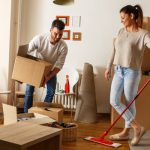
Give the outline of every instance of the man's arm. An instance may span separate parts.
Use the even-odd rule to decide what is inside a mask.
[[[48,81],[49,80],[57,74],[60,70],[60,68],[54,68],[52,72],[51,70],[45,77],[45,79],[44,86]]]
[[[53,66],[52,72],[51,70],[47,76],[45,76],[45,84],[46,84],[48,80],[49,80],[53,77],[60,71],[64,64],[66,57],[66,56],[68,52],[68,48],[66,44],[65,42],[61,50],[61,52],[57,60]]]
[[[31,56],[32,56],[32,55],[34,51],[38,51],[39,53],[40,48],[39,50],[40,44],[40,35],[35,36],[31,41],[30,41],[27,54]]]

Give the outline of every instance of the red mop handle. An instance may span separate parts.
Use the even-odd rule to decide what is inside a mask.
[[[101,137],[102,138],[104,138],[108,133],[111,129],[122,116],[126,111],[132,104],[137,98],[148,84],[150,83],[150,79],[148,79],[148,80],[144,85],[138,92],[134,99],[130,102],[124,110],[116,119],[106,131],[105,131]]]

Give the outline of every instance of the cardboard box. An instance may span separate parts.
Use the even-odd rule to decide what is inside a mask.
[[[52,66],[50,63],[40,60],[34,60],[26,58],[19,56],[17,56],[15,60],[12,76],[12,79],[22,82],[32,85],[36,87],[41,87],[45,85],[43,85],[44,81],[44,75],[48,73],[51,70]]]
[[[145,49],[144,53],[143,60],[141,68],[143,72],[146,71],[150,71],[150,59],[149,61],[150,57],[150,50],[149,49]]]
[[[143,28],[149,31],[150,31],[150,17],[143,17]]]
[[[28,111],[28,112],[33,113],[37,113],[45,115],[53,119],[54,119],[59,122],[63,122],[63,109],[62,108],[58,108],[44,107],[31,107]]]
[[[144,53],[142,67],[141,66],[142,70],[142,71],[146,71],[150,70],[150,60],[149,62],[150,57],[150,53],[148,48],[147,48]],[[143,20],[143,28],[149,31],[150,31],[150,17],[144,17]]]
[[[33,107],[45,107],[58,108],[62,108],[63,109],[64,108],[62,104],[52,103],[45,102],[39,101],[34,101],[33,103]]]
[[[23,122],[21,121],[26,122],[35,123],[40,125],[44,125],[50,123],[55,122],[55,120],[51,118],[50,118],[47,116],[36,113],[20,113],[22,114],[17,114],[17,118],[16,123],[19,122]],[[4,122],[4,118],[2,117],[0,117],[0,127],[5,126]]]
[[[0,128],[2,126],[4,121],[3,117],[4,116],[0,114]]]
[[[147,117],[149,113],[150,115],[150,107],[149,109],[150,103],[150,91],[149,93],[150,89],[150,83],[143,91],[135,101],[136,103],[136,109],[137,113],[136,114],[136,118],[137,122],[143,126],[147,129],[150,129],[150,121]],[[139,89],[147,82],[150,77],[148,76],[144,76],[143,74],[139,87]],[[114,127],[119,128],[123,128],[124,126],[124,119],[120,118],[120,120],[116,123]],[[111,123],[118,117],[118,113],[112,108],[111,115]]]
[[[55,120],[51,118],[50,118],[47,116],[36,113],[19,113],[21,114],[17,114],[17,119],[19,122],[22,121],[33,123],[40,124],[38,125],[43,125],[49,123],[55,122]]]
[[[18,51],[17,56],[21,56],[27,58],[27,53],[29,45],[27,44],[25,45],[23,45],[19,46],[19,47]]]
[[[17,110],[15,106],[13,106],[6,104],[3,103],[3,113],[4,114],[0,115],[0,125],[4,125],[3,126],[16,123],[19,121],[19,122],[23,121],[39,124],[44,124],[56,121],[54,119],[47,117],[49,116],[39,114],[37,113],[23,113],[17,114]]]

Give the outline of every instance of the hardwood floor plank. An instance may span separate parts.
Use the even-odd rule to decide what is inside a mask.
[[[110,149],[114,150],[114,148],[112,147],[110,147],[99,144],[84,140],[85,137],[90,136],[96,137],[100,137],[105,130],[110,126],[110,115],[106,114],[100,114],[99,117],[99,122],[95,123],[78,123],[79,127],[78,128],[77,137],[77,141],[73,142],[63,142],[63,144],[62,149],[65,150],[112,150]],[[128,141],[118,141],[114,143],[120,143],[123,145],[120,147],[116,149],[120,150],[130,150],[128,143]],[[122,130],[120,129],[112,128],[112,129],[108,134],[105,139],[108,140],[109,135],[120,132]],[[69,122],[70,118],[69,114],[65,114],[64,122]]]

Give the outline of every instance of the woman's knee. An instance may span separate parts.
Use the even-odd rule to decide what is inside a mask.
[[[111,100],[110,101],[111,106],[115,108],[119,106],[120,106],[120,102],[119,101]]]

